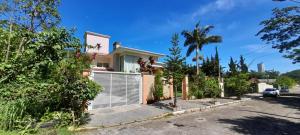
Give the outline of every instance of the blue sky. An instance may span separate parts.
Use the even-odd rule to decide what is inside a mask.
[[[265,45],[255,34],[261,29],[260,22],[270,17],[272,8],[281,7],[294,4],[289,2],[280,3],[269,0],[171,0],[93,0],[86,1],[80,0],[63,0],[59,10],[62,15],[62,21],[61,25],[70,28],[77,28],[76,36],[83,41],[83,35],[85,31],[91,31],[111,36],[110,45],[115,41],[120,41],[125,46],[161,53],[168,54],[168,49],[171,45],[170,42],[171,36],[175,33],[181,33],[182,30],[191,30],[199,20],[202,26],[207,25],[214,25],[215,29],[210,33],[216,35],[221,35],[223,38],[223,42],[219,44],[212,44],[204,47],[202,54],[209,57],[214,54],[214,47],[218,46],[222,66],[227,67],[231,55],[234,59],[238,60],[240,55],[244,53],[247,63],[254,63],[250,65],[250,69],[256,70],[256,64],[260,62],[264,62],[267,70],[274,69],[283,72],[299,69],[300,65],[293,65],[289,59],[282,58],[282,54],[278,53],[277,50],[272,49],[270,45]],[[180,41],[183,51],[184,56],[187,49],[183,47],[183,38],[181,37]],[[187,58],[189,63],[191,58]]]

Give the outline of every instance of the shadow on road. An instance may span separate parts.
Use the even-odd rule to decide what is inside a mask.
[[[296,135],[300,134],[300,128],[299,130],[300,124],[298,123],[297,123],[283,119],[273,117],[265,116],[255,116],[253,117],[249,117],[238,119],[220,119],[219,122],[225,124],[229,124],[233,125],[231,128],[231,130],[235,131],[242,134],[261,135]]]
[[[258,100],[267,102],[273,104],[281,104],[288,108],[296,109],[300,110],[300,94],[296,93],[290,93],[286,94],[282,94],[280,97],[274,98],[276,97],[268,97],[264,98],[256,96],[257,97],[250,97],[257,100]]]
[[[264,115],[267,115],[279,117],[291,119],[299,119],[300,121],[300,118],[294,117],[292,117],[281,115],[269,113],[256,111],[248,110],[239,110],[242,111],[256,113]]]

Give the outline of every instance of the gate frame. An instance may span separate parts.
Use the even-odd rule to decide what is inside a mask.
[[[112,108],[111,100],[112,88],[112,75],[115,74],[121,74],[125,75],[126,79],[126,105],[128,105],[128,98],[127,100],[128,94],[127,96],[128,88],[127,84],[128,82],[128,75],[139,75],[140,79],[139,80],[140,84],[139,82],[139,104],[142,104],[143,103],[142,99],[143,101],[143,91],[142,87],[143,83],[143,78],[141,73],[133,73],[119,72],[103,71],[101,71],[91,70],[89,75],[88,78],[93,81],[95,81],[94,78],[95,73],[99,73],[110,74],[110,103],[109,108]],[[89,101],[90,104],[88,106],[88,110],[93,110],[92,105],[93,105],[93,101]]]

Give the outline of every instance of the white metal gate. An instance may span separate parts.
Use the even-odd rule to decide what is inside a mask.
[[[103,108],[107,107],[111,107],[125,105],[134,104],[138,104],[142,102],[141,74],[137,73],[137,74],[128,73],[116,72],[106,72],[92,71],[91,75],[91,79],[102,86],[104,88],[103,89],[91,103],[89,107],[89,109]]]

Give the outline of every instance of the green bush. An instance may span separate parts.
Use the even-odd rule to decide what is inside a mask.
[[[219,97],[221,93],[221,88],[220,90],[219,84],[217,79],[213,78],[206,77],[204,73],[199,73],[201,74],[192,76],[191,80],[189,83],[190,90],[189,91],[189,96],[190,98],[193,96],[198,99],[205,97],[208,98],[214,98]]]
[[[205,74],[201,72],[200,71],[199,75],[193,75],[190,80],[189,85],[190,89],[189,90],[189,96],[188,94],[189,98],[195,97],[193,98],[199,99],[204,97],[205,80]]]
[[[220,97],[221,91],[218,80],[214,78],[207,78],[205,81],[204,96],[207,97],[213,98]]]
[[[237,96],[239,100],[243,94],[247,93],[250,88],[250,84],[249,80],[248,82],[249,78],[248,74],[237,74],[239,75],[235,75],[225,79],[225,89],[228,91],[233,91],[236,96]]]
[[[162,78],[162,74],[159,73],[155,75],[154,93],[153,93],[155,100],[160,100],[161,97],[163,97],[163,87]]]
[[[21,56],[16,53],[11,53],[11,55],[7,61],[0,60],[0,99],[1,103],[0,114],[0,130],[22,130],[25,132],[32,132],[44,118],[50,114],[54,116],[49,118],[57,119],[56,114],[61,114],[61,119],[66,121],[57,123],[60,125],[64,126],[72,124],[80,124],[79,120],[82,116],[88,100],[92,100],[100,92],[101,87],[94,82],[82,76],[82,70],[89,65],[85,55],[67,56],[66,48],[72,48],[76,50],[81,46],[76,38],[73,37],[70,31],[63,29],[51,29],[38,33],[31,33],[24,35],[27,39],[31,39],[24,45],[24,51],[20,52]],[[17,42],[13,42],[11,52],[18,52],[18,50],[13,50],[20,44]],[[0,41],[5,40],[2,35],[8,33],[1,33],[0,29]],[[71,113],[72,117],[72,121],[68,120]],[[1,50],[5,50],[5,48],[0,48]]]
[[[297,84],[296,81],[289,77],[285,76],[281,76],[277,78],[276,79],[275,85],[276,84],[278,86],[286,88],[290,88]]]

